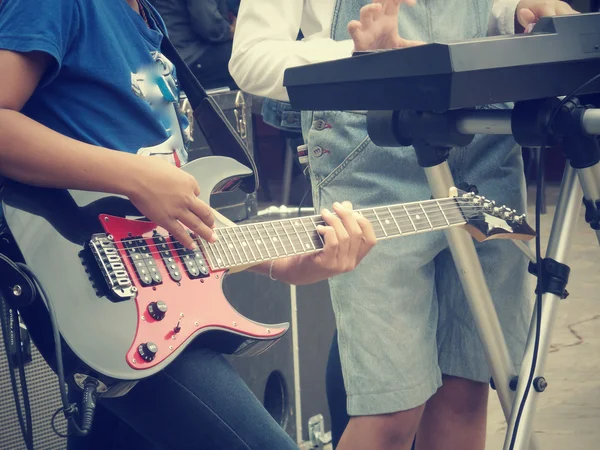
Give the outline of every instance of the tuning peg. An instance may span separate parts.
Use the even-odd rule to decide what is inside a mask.
[[[526,215],[527,214],[523,214],[519,216],[515,216],[513,220],[519,224],[521,224],[525,221]]]

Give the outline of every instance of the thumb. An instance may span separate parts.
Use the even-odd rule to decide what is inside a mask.
[[[518,20],[521,25],[525,28],[527,28],[530,24],[534,24],[537,20],[537,18],[535,14],[531,10],[527,8],[524,8],[518,11]]]

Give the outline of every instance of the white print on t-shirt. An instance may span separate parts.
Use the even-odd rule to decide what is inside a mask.
[[[152,52],[155,65],[142,68],[139,72],[131,74],[132,90],[139,97],[147,102],[165,129],[169,137],[167,141],[155,146],[141,148],[137,154],[148,156],[158,156],[179,167],[188,161],[187,149],[190,141],[190,128],[179,104],[179,88],[174,73],[174,66],[166,57],[159,52]]]

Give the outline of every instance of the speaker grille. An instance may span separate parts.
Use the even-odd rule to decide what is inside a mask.
[[[32,416],[34,446],[35,450],[64,450],[66,446],[66,439],[61,438],[54,433],[51,426],[51,418],[53,414],[61,405],[57,377],[47,365],[39,352],[32,343],[32,361],[25,366],[26,377]],[[2,333],[0,333],[0,450],[27,450],[23,440],[14,401],[9,370]],[[56,420],[57,427],[61,433],[66,433],[66,421],[61,413]],[[21,393],[18,369],[16,375],[20,395]]]

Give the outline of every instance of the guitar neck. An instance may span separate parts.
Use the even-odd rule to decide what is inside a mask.
[[[212,270],[225,269],[302,254],[306,254],[320,251],[324,245],[323,237],[317,232],[317,226],[325,224],[320,215],[301,217],[219,228],[215,230],[219,240],[211,244],[201,239],[201,246]],[[361,215],[369,220],[374,229],[377,240],[403,236],[444,229],[465,224],[466,220],[460,205],[454,197],[356,210]]]

